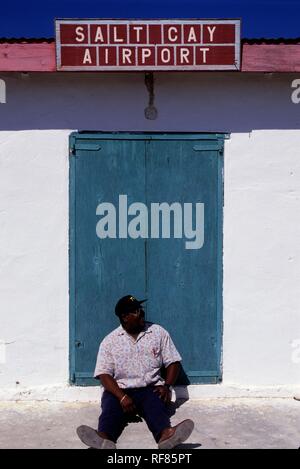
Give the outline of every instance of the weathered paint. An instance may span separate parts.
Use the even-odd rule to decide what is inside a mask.
[[[44,43],[28,44],[24,43],[10,44],[0,44],[0,71],[18,71],[25,72],[29,71],[48,72],[56,72],[55,49],[55,43]]]
[[[300,72],[300,44],[244,44],[242,48],[242,66],[241,70],[244,72]]]
[[[155,121],[145,121],[142,111],[147,98],[142,76],[124,74],[121,84],[118,77],[80,76],[33,75],[24,80],[18,75],[4,74],[8,92],[7,104],[0,106],[0,227],[0,289],[1,341],[6,343],[6,364],[0,364],[1,399],[19,395],[18,388],[33,388],[33,393],[22,397],[84,398],[83,390],[68,390],[69,301],[68,292],[68,137],[75,128],[95,130],[174,131],[231,131],[231,138],[225,142],[224,169],[224,292],[223,381],[221,385],[188,389],[191,396],[220,395],[290,395],[300,381],[300,366],[293,359],[296,341],[300,338],[299,312],[300,250],[299,202],[300,172],[299,152],[300,144],[299,107],[290,101],[290,84],[296,75],[276,75],[272,77],[210,73],[200,76],[162,74],[156,82],[156,90],[159,118]],[[91,395],[98,397],[96,388]]]

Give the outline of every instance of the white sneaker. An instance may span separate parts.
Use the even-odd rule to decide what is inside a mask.
[[[108,439],[103,438],[99,435],[97,431],[88,426],[83,425],[79,427],[78,427],[76,431],[78,436],[82,442],[86,445],[91,448],[98,449],[116,449],[116,444],[112,441]]]
[[[174,431],[173,435],[166,439],[158,442],[158,448],[161,449],[170,449],[174,448],[188,439],[192,432],[194,428],[194,422],[190,419],[186,419],[174,427],[172,427],[176,430]]]

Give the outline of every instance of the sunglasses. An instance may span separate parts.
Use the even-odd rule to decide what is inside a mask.
[[[123,318],[128,316],[131,315],[137,316],[140,315],[141,312],[143,312],[143,308],[137,308],[139,309],[129,311],[127,312],[122,312],[120,316]]]

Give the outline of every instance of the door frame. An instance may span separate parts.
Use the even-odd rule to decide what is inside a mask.
[[[201,140],[212,140],[218,143],[218,149],[219,153],[218,162],[218,192],[217,196],[218,204],[218,215],[216,220],[218,237],[217,242],[218,247],[217,252],[217,267],[218,271],[217,294],[217,340],[218,374],[215,378],[215,382],[207,381],[211,384],[216,384],[222,381],[223,370],[222,355],[223,333],[223,222],[224,200],[224,141],[230,138],[230,134],[226,133],[176,132],[127,132],[75,131],[70,134],[69,139],[69,249],[69,384],[79,386],[87,386],[96,385],[97,383],[87,379],[90,375],[84,377],[85,373],[81,373],[79,378],[75,377],[76,368],[75,363],[76,352],[76,347],[81,345],[75,343],[76,337],[76,272],[75,245],[76,241],[75,232],[76,221],[75,217],[76,171],[76,143],[77,139],[100,140]],[[201,384],[205,384],[204,380]]]

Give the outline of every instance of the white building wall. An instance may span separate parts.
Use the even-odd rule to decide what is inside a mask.
[[[241,389],[264,389],[263,394],[267,395],[287,388],[291,393],[300,383],[300,153],[300,107],[290,101],[292,75],[243,75],[221,74],[158,74],[156,82],[156,100],[159,116],[156,121],[145,120],[143,112],[148,100],[142,74],[98,75],[59,74],[3,75],[7,85],[7,104],[0,107],[0,399],[20,397],[19,390],[33,390],[31,395],[51,398],[52,389],[65,389],[68,379],[68,137],[72,130],[139,131],[231,131],[231,139],[226,141],[224,172],[224,293],[223,384],[214,386],[191,387],[190,395],[239,395]],[[95,397],[99,390],[93,389],[81,393]]]
[[[246,134],[233,134],[227,143],[225,157],[224,256],[224,382],[246,385],[271,385],[300,384],[300,366],[298,349],[300,344],[300,242],[300,131],[265,131],[261,130]]]
[[[5,363],[0,361],[0,387],[34,386],[44,383],[66,382],[68,374],[68,135],[69,131],[35,131],[0,132],[0,313],[1,319],[0,340],[6,352]]]

